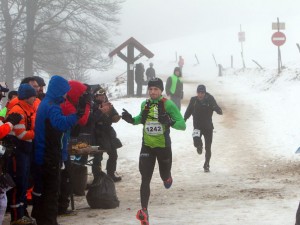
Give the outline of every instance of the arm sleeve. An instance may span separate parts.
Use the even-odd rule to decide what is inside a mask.
[[[193,112],[193,108],[195,99],[191,98],[188,106],[184,115],[184,119],[186,120],[191,116]]]
[[[214,97],[212,96],[210,96],[210,105],[212,106],[212,110],[218,113],[221,112],[222,112],[222,110],[218,105]]]
[[[133,121],[133,125],[137,125],[141,123],[142,115],[145,107],[146,101],[147,100],[143,101],[141,105],[141,109],[139,115],[138,115],[134,117],[133,116],[134,123]]]
[[[53,127],[61,131],[65,131],[69,129],[77,123],[78,119],[77,115],[75,114],[71,114],[67,116],[64,116],[59,105],[53,105],[49,110],[49,116],[51,124]]]
[[[13,125],[12,124],[8,122],[4,124],[3,124],[1,120],[0,131],[0,139],[4,138],[11,130],[13,127]]]
[[[172,93],[170,93],[171,83],[171,77],[168,77],[165,88],[166,93],[168,96]]]
[[[168,99],[165,103],[165,109],[166,111],[170,116],[173,121],[175,121],[174,125],[172,126],[174,129],[181,130],[185,130],[186,128],[186,124],[178,108],[173,101],[169,100]]]

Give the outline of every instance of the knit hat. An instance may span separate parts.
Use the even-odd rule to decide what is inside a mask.
[[[197,89],[197,93],[202,92],[206,93],[206,89],[205,85],[198,85]]]
[[[8,92],[10,90],[8,88],[4,87],[1,85],[0,86],[0,92]]]
[[[29,98],[37,95],[36,92],[36,91],[31,85],[27,84],[22,84],[19,86],[18,93],[18,98],[21,100],[27,99]]]
[[[154,87],[152,86],[159,88],[163,93],[164,89],[163,82],[160,78],[152,78],[154,79],[150,79],[148,83],[148,88],[150,87]]]

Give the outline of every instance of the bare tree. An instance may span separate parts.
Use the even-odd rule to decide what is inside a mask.
[[[1,0],[1,11],[3,16],[3,20],[2,23],[4,27],[4,28],[0,30],[3,30],[5,35],[2,40],[1,45],[1,46],[3,50],[1,56],[2,65],[4,65],[4,67],[2,71],[2,77],[8,84],[13,86],[14,78],[14,63],[15,59],[14,54],[15,50],[13,46],[14,44],[15,35],[14,34],[14,30],[24,10],[25,6],[25,5],[20,4],[20,2],[16,1],[16,4],[11,3],[11,4],[6,0]],[[9,12],[14,10],[14,13]],[[25,3],[22,0],[21,3]],[[21,5],[21,7],[17,6]]]
[[[0,22],[0,29],[3,29],[5,35],[0,38],[0,49],[4,48],[0,55],[0,60],[5,60],[4,65],[4,73],[8,75],[22,72],[20,66],[24,66],[23,73],[26,76],[31,76],[40,71],[47,72],[51,74],[60,74],[70,78],[83,79],[85,82],[88,78],[87,70],[91,69],[104,70],[110,65],[110,61],[107,57],[107,53],[110,49],[112,45],[110,37],[116,33],[116,27],[119,21],[117,17],[123,0],[1,0],[1,11],[3,19]],[[13,83],[13,76],[10,80],[6,79],[9,83]]]

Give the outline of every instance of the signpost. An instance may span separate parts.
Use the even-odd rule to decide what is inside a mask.
[[[274,29],[278,31],[274,33],[271,38],[272,43],[278,47],[278,74],[280,74],[282,65],[281,55],[280,46],[282,46],[286,41],[286,37],[284,33],[280,32],[280,29],[285,29],[285,23],[281,23],[279,22],[279,18],[277,18],[277,23],[272,23],[272,27],[273,31]]]
[[[240,24],[240,32],[238,34],[238,39],[241,44],[241,54],[243,65],[244,70],[245,68],[244,56],[243,49],[243,42],[245,42],[245,32],[242,31],[242,28]]]
[[[272,36],[272,38],[271,39],[273,44],[277,46],[280,46],[284,44],[286,40],[286,37],[284,33],[280,32],[275,32]]]

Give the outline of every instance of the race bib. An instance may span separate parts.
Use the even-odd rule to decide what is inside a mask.
[[[150,122],[146,122],[145,127],[145,132],[149,135],[154,136],[163,134],[163,129],[162,124],[156,121],[155,122],[151,121],[153,122],[148,121]]]
[[[194,129],[192,135],[192,137],[200,137],[201,135],[201,131],[198,129]]]

